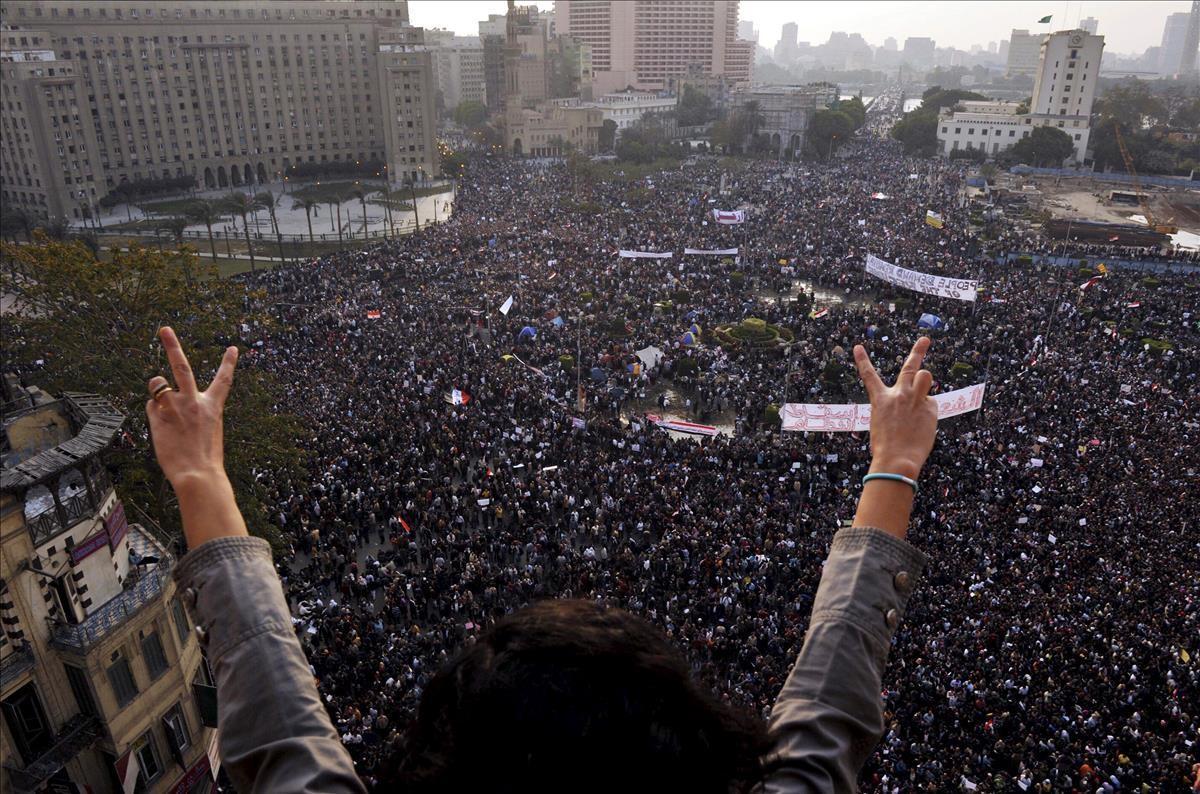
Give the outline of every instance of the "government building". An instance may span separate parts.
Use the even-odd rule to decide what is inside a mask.
[[[42,219],[75,221],[95,216],[98,202],[117,185],[194,177],[197,189],[231,189],[273,182],[303,163],[345,163],[356,168],[383,163],[391,182],[420,181],[437,175],[432,57],[418,28],[411,28],[404,0],[247,0],[240,2],[153,2],[130,0],[119,2],[7,0],[0,4],[0,193],[4,204]]]

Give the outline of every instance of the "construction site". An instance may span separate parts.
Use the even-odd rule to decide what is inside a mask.
[[[1141,246],[1172,246],[1194,250],[1200,249],[1200,181],[1179,180],[1179,185],[1170,187],[1132,182],[1121,173],[1110,179],[1104,174],[1088,174],[1075,176],[1022,173],[1001,173],[994,180],[992,192],[1005,197],[1005,203],[1022,202],[1035,212],[1046,215],[1045,234],[1056,239],[1071,239],[1081,242]]]

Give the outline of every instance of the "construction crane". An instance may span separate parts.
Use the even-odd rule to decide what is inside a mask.
[[[1134,166],[1132,158],[1118,124],[1114,122],[1113,127],[1117,143],[1127,171],[1131,176],[1137,199],[1145,217],[1147,226],[1156,232],[1168,235],[1176,234],[1179,230],[1177,226],[1171,225],[1173,217],[1161,224],[1156,222],[1152,214],[1147,196],[1143,191],[1140,179]]]

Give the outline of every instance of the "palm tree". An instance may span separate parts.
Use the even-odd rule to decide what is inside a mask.
[[[198,199],[188,206],[184,216],[194,223],[203,223],[206,227],[213,260],[216,261],[218,257],[213,234],[213,225],[220,222],[225,218],[217,201],[210,199]]]
[[[244,231],[251,267],[252,275],[255,271],[255,261],[248,221],[248,216],[263,208],[256,198],[242,192],[233,192],[224,201],[226,209],[242,217]]]
[[[185,229],[193,222],[188,218],[183,216],[173,215],[160,219],[157,230],[168,231],[174,240],[177,248],[182,244],[183,237]]]
[[[336,212],[336,229],[340,246],[342,242],[342,227],[340,213],[340,207],[343,197],[339,190],[328,190],[323,193],[324,199],[324,203],[330,205],[330,211],[331,223],[333,222]]]
[[[255,197],[255,201],[259,203],[261,207],[267,209],[276,235],[279,254],[281,263],[285,261],[284,251],[282,245],[282,238],[277,220],[276,210],[280,205],[281,197],[277,197],[269,190],[258,193]]]
[[[292,209],[303,209],[306,213],[306,217],[310,235],[310,243],[315,242],[315,238],[312,227],[311,214],[322,202],[318,199],[310,196],[306,196],[301,198],[293,200]]]
[[[355,183],[354,187],[349,190],[349,195],[359,199],[361,204],[363,217],[363,236],[365,240],[368,237],[367,230],[367,221],[366,198],[373,191],[358,183]]]

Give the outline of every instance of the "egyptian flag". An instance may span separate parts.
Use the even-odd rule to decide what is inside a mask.
[[[402,516],[398,515],[396,516],[399,521],[405,532],[411,534],[412,531],[410,525],[404,520]]]
[[[825,317],[829,314],[829,310],[827,306],[826,308],[821,309],[812,311],[810,314],[810,319],[821,319]]]
[[[1103,280],[1104,276],[1094,276],[1083,284],[1079,288],[1081,292],[1085,292],[1091,288],[1097,283]]]

